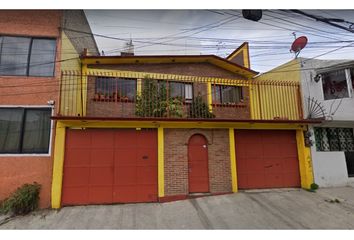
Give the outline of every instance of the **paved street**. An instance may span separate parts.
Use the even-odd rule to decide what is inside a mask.
[[[349,186],[344,188],[335,188],[321,189],[314,193],[299,189],[268,190],[244,192],[219,196],[214,196],[167,203],[137,204],[122,204],[118,205],[65,207],[59,211],[51,210],[41,210],[27,216],[15,218],[1,225],[0,229],[354,229],[354,188]]]

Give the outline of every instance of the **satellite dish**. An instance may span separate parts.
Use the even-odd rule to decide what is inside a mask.
[[[308,40],[306,36],[302,36],[297,38],[296,38],[292,44],[291,47],[290,52],[294,52],[295,54],[295,59],[298,56],[301,51],[307,44]]]

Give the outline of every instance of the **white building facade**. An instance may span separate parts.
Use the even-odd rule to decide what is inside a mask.
[[[304,117],[309,119],[314,118],[324,118],[323,124],[309,126],[310,137],[313,142],[311,149],[312,158],[315,182],[321,187],[326,187],[354,185],[354,80],[354,61],[344,60],[323,60],[299,58],[298,61],[301,71],[300,79],[301,83],[303,98]]]

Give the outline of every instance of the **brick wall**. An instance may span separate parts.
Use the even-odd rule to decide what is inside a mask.
[[[165,136],[164,140],[165,148],[164,154],[165,154],[165,196],[184,195],[188,194],[188,142],[190,137],[195,134],[202,134],[207,138],[208,142],[209,179],[210,189],[210,193],[219,193],[232,192],[231,183],[230,156],[229,153],[229,137],[227,129],[215,129],[211,130],[205,129],[165,129],[164,132]]]
[[[90,67],[107,69],[126,70],[131,71],[157,73],[176,74],[196,76],[244,79],[242,76],[233,73],[217,67],[208,63],[170,63],[166,64],[132,64],[110,65],[95,65]],[[115,117],[134,117],[135,115],[134,104],[130,103],[121,103],[117,104],[100,102],[96,102],[92,100],[94,97],[94,78],[91,77],[89,86],[87,104],[88,108],[87,110],[88,116]],[[227,107],[223,106],[213,106],[213,112],[217,118],[229,118],[246,119],[250,118],[249,93],[248,88],[243,88],[243,92],[244,100],[242,106]],[[193,91],[194,97],[201,95],[205,103],[207,103],[207,83],[195,82],[193,85]],[[188,106],[184,106],[184,111],[187,116]]]
[[[23,156],[19,155],[15,156],[0,154],[0,200],[5,198],[18,187],[25,183],[31,183],[35,181],[42,185],[40,196],[40,207],[45,208],[50,206],[50,198],[52,174],[52,156],[26,155]],[[0,92],[0,107],[3,105],[47,105],[47,100],[55,100],[55,106],[54,111],[58,112],[59,94],[60,61],[55,64],[55,77],[0,76],[0,86],[14,86],[12,87],[1,87]],[[61,60],[61,45],[59,29],[62,15],[61,11],[55,10],[0,10],[0,35],[28,36],[39,37],[48,37],[57,39],[57,46],[56,61]],[[51,152],[53,152],[55,130],[53,129],[52,137]]]
[[[244,88],[242,89],[243,93],[243,101],[241,104],[231,105],[222,105],[213,104],[213,114],[215,114],[216,118],[231,119],[249,119],[251,118],[250,113],[249,89],[248,88]]]

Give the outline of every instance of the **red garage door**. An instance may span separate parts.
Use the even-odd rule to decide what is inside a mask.
[[[238,186],[241,189],[273,188],[292,187],[300,187],[300,181],[299,166],[295,131],[271,130],[235,130],[235,142],[237,166]]]
[[[62,205],[89,204],[145,202],[150,202],[157,201],[157,134],[156,130],[147,129],[143,130],[127,129],[89,129],[85,130],[67,130],[66,140],[63,183]]]

